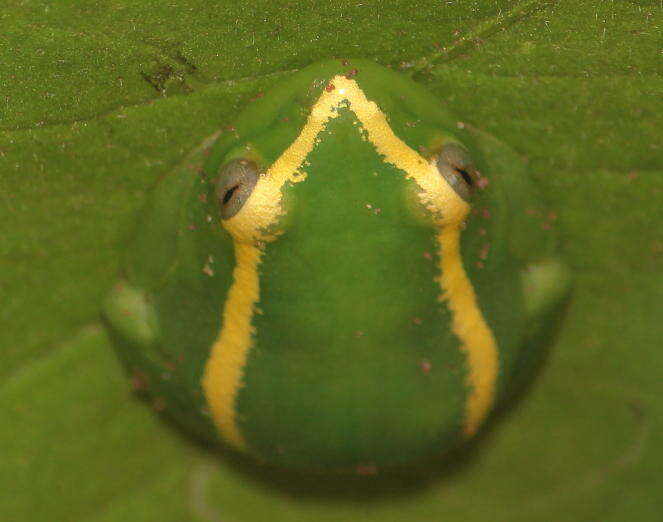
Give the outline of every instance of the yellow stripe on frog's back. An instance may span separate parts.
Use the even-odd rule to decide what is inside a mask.
[[[437,217],[440,228],[437,240],[440,248],[439,283],[442,293],[440,298],[446,302],[453,315],[452,329],[461,342],[461,348],[467,355],[469,368],[467,382],[470,393],[466,403],[464,418],[464,432],[469,435],[474,434],[490,410],[495,396],[498,361],[498,351],[494,338],[479,309],[474,291],[462,265],[460,250],[460,227],[470,208],[440,176],[433,162],[429,162],[395,135],[378,105],[368,100],[356,81],[337,75],[329,82],[336,88],[323,91],[313,107],[307,121],[299,135],[259,180],[251,196],[241,210],[223,224],[234,239],[236,262],[233,282],[223,309],[222,327],[205,368],[202,384],[214,420],[223,438],[239,449],[246,449],[246,442],[239,428],[235,405],[243,380],[243,372],[253,341],[252,315],[260,296],[258,270],[264,245],[277,237],[278,233],[265,233],[277,223],[284,212],[281,203],[283,185],[289,181],[296,184],[306,178],[300,170],[328,121],[338,114],[337,108],[347,105],[353,111],[367,134],[368,139],[387,162],[402,170],[420,186],[422,203]]]

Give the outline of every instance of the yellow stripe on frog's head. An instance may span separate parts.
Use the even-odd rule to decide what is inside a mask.
[[[202,384],[214,420],[222,436],[237,449],[246,449],[246,442],[240,430],[235,406],[239,390],[243,384],[243,372],[253,340],[252,318],[260,293],[258,269],[265,245],[280,234],[275,228],[285,212],[282,203],[282,190],[285,182],[298,183],[307,178],[302,169],[307,156],[314,148],[327,123],[337,115],[339,108],[348,107],[356,116],[374,147],[384,160],[400,169],[421,188],[420,197],[423,205],[431,211],[438,225],[440,299],[445,301],[453,316],[452,328],[468,358],[467,384],[470,391],[465,407],[464,430],[469,436],[476,431],[490,410],[495,396],[498,361],[498,350],[492,333],[480,311],[474,291],[462,265],[460,249],[460,228],[469,211],[469,205],[459,197],[440,175],[433,160],[428,161],[394,134],[385,115],[374,102],[368,100],[356,81],[337,75],[330,82],[334,89],[324,90],[314,105],[300,134],[258,181],[249,199],[236,215],[223,223],[234,239],[236,262],[233,282],[224,306],[221,331],[213,346],[204,373]]]

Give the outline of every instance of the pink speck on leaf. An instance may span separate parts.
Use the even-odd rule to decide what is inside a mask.
[[[431,362],[426,359],[424,359],[419,362],[419,366],[421,370],[424,375],[428,375],[430,372],[432,367]]]

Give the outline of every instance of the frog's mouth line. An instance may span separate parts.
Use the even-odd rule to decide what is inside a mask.
[[[266,244],[275,238],[262,232],[278,221],[283,212],[281,204],[282,188],[286,182],[299,183],[307,178],[300,169],[329,121],[338,115],[339,107],[347,107],[352,110],[367,133],[367,138],[386,161],[403,171],[420,186],[422,202],[438,220],[439,274],[440,300],[445,302],[453,317],[452,327],[461,344],[459,348],[466,354],[468,363],[467,384],[469,391],[465,406],[463,433],[469,436],[475,433],[489,412],[494,402],[498,367],[498,350],[494,337],[481,312],[472,285],[463,268],[460,251],[461,225],[470,208],[439,175],[433,161],[428,161],[402,141],[393,131],[378,106],[367,98],[356,81],[342,76],[336,76],[328,82],[335,88],[323,90],[299,135],[258,182],[252,196],[238,213],[223,224],[234,238],[236,263],[233,282],[224,306],[221,331],[211,350],[202,381],[203,388],[215,422],[222,436],[237,449],[247,449],[247,444],[239,426],[235,405],[243,380],[244,368],[253,343],[254,331],[252,319],[260,295],[259,266]]]

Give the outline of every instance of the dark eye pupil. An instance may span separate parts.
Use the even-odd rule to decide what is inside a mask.
[[[461,145],[454,143],[448,143],[441,148],[436,161],[436,165],[439,172],[461,198],[469,202],[476,187],[478,174],[468,153]]]
[[[223,196],[222,201],[224,205],[228,203],[232,198],[234,194],[237,190],[239,188],[239,184],[238,184],[231,187],[227,190]]]
[[[456,171],[461,175],[463,179],[468,185],[472,185],[473,183],[472,177],[470,175],[465,169],[461,168],[455,168]]]
[[[257,163],[243,158],[237,158],[229,161],[220,168],[216,184],[215,197],[218,204],[222,219],[228,219],[235,215],[241,209],[248,199],[252,192],[258,180],[259,174]]]

